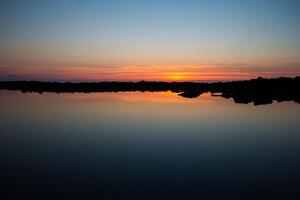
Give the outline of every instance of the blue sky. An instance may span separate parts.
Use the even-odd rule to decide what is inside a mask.
[[[0,8],[0,21],[1,25],[0,40],[0,69],[11,67],[37,67],[41,69],[48,67],[88,66],[105,67],[136,65],[191,65],[214,64],[243,64],[257,66],[271,66],[275,68],[289,66],[297,66],[300,62],[300,1],[294,0],[178,0],[91,0],[87,1],[69,0],[25,0],[2,0]]]

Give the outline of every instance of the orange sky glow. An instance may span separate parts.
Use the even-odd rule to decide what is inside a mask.
[[[43,69],[37,67],[9,68],[4,68],[0,70],[0,74],[5,74],[7,80],[35,80],[58,81],[138,81],[142,80],[149,81],[220,81],[241,80],[255,78],[259,76],[268,77],[272,77],[287,76],[291,77],[300,75],[300,71],[299,68],[290,68],[282,70],[282,69],[252,67],[241,65],[232,66],[220,65],[150,65],[144,66],[133,66],[111,67],[43,67]]]

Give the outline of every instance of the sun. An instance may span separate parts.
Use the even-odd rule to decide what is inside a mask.
[[[169,74],[167,77],[168,80],[173,81],[184,81],[188,79],[188,75],[185,73],[171,73],[173,74]]]

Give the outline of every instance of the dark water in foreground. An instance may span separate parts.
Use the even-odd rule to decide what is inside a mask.
[[[208,93],[194,99],[185,99],[174,93],[164,92],[141,92],[73,94],[27,93],[0,91],[0,185],[0,199],[77,199],[128,199],[283,199],[299,199],[300,177],[300,105],[292,102],[275,103],[261,106],[234,104],[232,100],[219,97],[211,97]]]

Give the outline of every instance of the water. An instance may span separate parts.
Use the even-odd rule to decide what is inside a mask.
[[[257,106],[250,104],[235,104],[232,100],[219,97],[212,97],[207,93],[195,99],[186,99],[170,92],[135,92],[74,94],[36,93],[26,93],[7,91],[0,91],[0,164],[0,192],[2,199],[95,199],[152,199],[290,199],[300,197],[298,190],[300,185],[300,105],[293,102],[286,102]]]

